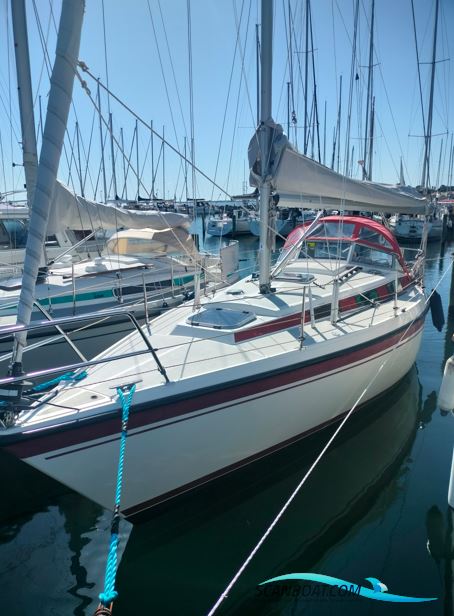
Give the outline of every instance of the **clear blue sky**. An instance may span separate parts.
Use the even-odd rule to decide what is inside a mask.
[[[246,172],[247,144],[254,131],[256,102],[255,67],[255,25],[259,19],[259,3],[236,0],[191,0],[195,156],[196,164],[230,193],[241,193]],[[190,101],[188,81],[188,33],[186,0],[104,0],[109,88],[140,116],[161,132],[164,125],[167,139],[183,152],[185,135],[190,142]],[[422,125],[410,0],[381,0],[376,3],[374,87],[376,114],[373,179],[393,183],[399,180],[399,159],[403,158],[406,182],[415,185],[420,182],[422,153]],[[323,157],[324,109],[326,100],[326,161],[330,163],[339,96],[339,75],[343,76],[340,170],[344,168],[345,136],[353,34],[353,0],[312,0],[312,12],[316,82]],[[20,187],[23,182],[22,168],[11,168],[11,159],[20,163],[20,135],[12,36],[9,26],[9,0],[0,0],[0,127],[3,153],[0,171],[0,192]],[[444,146],[439,183],[447,182],[449,148],[454,122],[454,78],[453,61],[454,1],[440,0],[438,59],[436,89],[433,131],[432,184],[436,183],[442,138]],[[27,0],[33,85],[45,111],[49,85],[35,13],[39,16],[51,59],[55,54],[55,29],[49,14],[51,6],[58,25],[60,1]],[[358,74],[353,96],[350,146],[355,145],[353,175],[359,178],[365,110],[369,36],[370,0],[361,0],[356,70]],[[287,125],[288,44],[284,14],[288,6],[287,0],[275,2],[273,113],[275,120]],[[106,83],[106,64],[101,0],[87,0],[80,55],[94,74]],[[300,73],[304,74],[304,1],[290,0],[294,24],[293,44],[295,108],[298,121],[297,144],[302,146],[304,106]],[[435,0],[414,0],[421,62],[430,62]],[[74,99],[83,147],[88,150],[94,114],[93,106],[76,81]],[[166,150],[165,196],[184,196],[183,169],[175,155]],[[142,196],[151,189],[150,137],[145,128],[139,128],[139,159],[143,174]],[[123,127],[126,153],[130,152],[135,120],[111,99],[115,138]],[[85,192],[92,197],[99,171],[100,151],[98,119],[95,121]],[[223,198],[220,192],[197,174],[197,196]],[[430,66],[421,66],[424,105],[428,100]],[[109,196],[113,196],[110,149],[109,143],[105,150]],[[123,161],[117,152],[117,192],[123,193]],[[163,193],[162,158],[159,158],[155,188],[160,197]],[[68,163],[63,156],[60,168],[61,180],[68,182]],[[138,183],[129,173],[128,196],[134,198]],[[67,130],[73,140],[76,114],[72,111]],[[73,162],[71,185],[79,190],[79,179]],[[155,163],[160,155],[160,143],[154,139]],[[101,178],[96,191],[100,199],[103,194]],[[107,98],[102,96],[103,111],[107,111]],[[192,178],[189,172],[189,192],[192,197]],[[82,151],[82,167],[85,175],[85,157]],[[35,116],[38,126],[39,112],[37,103]],[[88,80],[93,95],[97,88]],[[312,80],[308,91],[312,98]],[[132,163],[136,167],[134,147]]]

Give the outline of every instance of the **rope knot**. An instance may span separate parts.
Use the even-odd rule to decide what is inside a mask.
[[[91,95],[91,91],[88,86],[86,81],[85,80],[81,80],[81,86],[83,90],[85,90],[88,95]]]
[[[79,66],[82,71],[87,72],[89,71],[89,68],[85,62],[81,60],[78,60],[77,65]]]

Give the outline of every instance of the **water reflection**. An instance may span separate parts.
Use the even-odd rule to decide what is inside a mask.
[[[0,613],[10,616],[20,616],[27,613],[83,616],[94,611],[97,596],[102,589],[105,563],[108,547],[111,514],[92,502],[72,492],[28,466],[2,455],[0,466],[4,477],[9,476],[15,478],[4,487],[0,510]],[[123,550],[130,531],[130,525],[125,522],[122,526],[120,554]]]
[[[444,588],[444,602],[445,614],[452,614],[454,606],[453,602],[454,564],[454,544],[453,521],[454,511],[449,506],[443,514],[437,505],[432,505],[426,515],[427,545],[427,550],[436,563],[439,575],[442,581]]]
[[[437,410],[437,400],[438,392],[432,391],[426,398],[422,406],[419,416],[420,424],[420,428],[424,429],[427,425],[431,422],[433,413]]]
[[[116,608],[118,614],[127,614],[141,606],[144,597],[143,572],[149,571],[146,595],[151,598],[148,606],[154,613],[201,614],[206,612],[282,505],[328,437],[326,433],[293,447],[177,503],[158,514],[149,522],[133,529],[119,572],[120,598]],[[222,614],[277,614],[288,608],[285,599],[270,601],[257,594],[256,586],[262,580],[287,572],[309,570],[356,525],[361,525],[363,518],[380,496],[384,486],[392,486],[385,506],[390,507],[400,491],[401,474],[409,471],[401,466],[411,447],[420,419],[419,409],[420,387],[415,369],[396,388],[356,415],[339,441],[326,457],[226,601]],[[173,612],[167,611],[171,599]]]

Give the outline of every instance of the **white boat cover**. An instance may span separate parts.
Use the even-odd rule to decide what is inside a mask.
[[[186,228],[190,226],[190,218],[184,214],[153,211],[144,211],[128,210],[92,201],[74,194],[58,180],[55,185],[48,223],[47,234],[52,235],[64,229],[119,229],[124,228],[161,230],[180,227]]]
[[[270,122],[269,126],[272,131],[272,145],[269,157],[269,175],[274,193],[279,196],[278,206],[287,207],[348,210],[353,211],[370,211],[388,213],[403,213],[426,214],[427,199],[411,194],[407,187],[393,186],[355,180],[344,176],[299,153],[291,146],[280,125]],[[258,136],[256,132],[249,145],[250,180],[251,186],[259,186],[260,153]]]

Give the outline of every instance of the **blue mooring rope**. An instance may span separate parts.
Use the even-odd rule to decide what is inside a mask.
[[[117,479],[114,511],[111,524],[111,534],[109,550],[106,566],[104,588],[104,592],[99,595],[100,603],[107,608],[119,595],[115,589],[115,580],[117,568],[117,552],[119,540],[120,505],[123,475],[125,452],[130,405],[136,388],[134,383],[129,389],[117,388],[117,392],[122,405],[122,422],[119,459],[118,464]]]
[[[83,371],[78,374],[71,372],[66,373],[49,381],[39,384],[33,387],[31,391],[34,392],[39,392],[59,384],[62,381],[73,381],[77,382],[87,377],[87,371]]]

